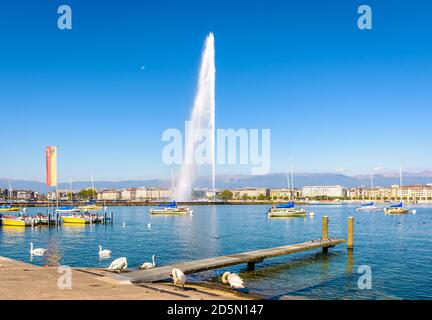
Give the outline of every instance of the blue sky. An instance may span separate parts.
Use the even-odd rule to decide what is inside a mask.
[[[26,1],[2,3],[0,10],[0,89],[1,133],[0,177],[44,180],[44,146],[59,145],[59,179],[87,180],[92,175],[98,180],[169,177],[170,170],[161,160],[163,129],[182,128],[190,113],[194,97],[203,41],[210,31],[214,33],[216,46],[216,124],[218,128],[271,128],[271,170],[278,173],[287,169],[290,156],[296,171],[366,173],[379,166],[390,172],[402,165],[408,170],[429,169],[432,156],[430,127],[432,92],[432,4],[425,1],[201,1]],[[367,3],[373,9],[373,31],[360,31],[357,27],[357,6]],[[69,4],[73,11],[73,30],[61,32],[57,27],[57,6]],[[248,173],[246,167],[218,168],[218,173]]]

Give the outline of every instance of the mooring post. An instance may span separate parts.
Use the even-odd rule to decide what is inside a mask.
[[[106,224],[107,214],[105,209],[104,214],[103,224]]]
[[[323,216],[322,219],[322,239],[323,241],[327,241],[328,239],[328,216]],[[325,253],[329,252],[328,251],[328,247],[323,247],[322,250]]]
[[[348,217],[348,232],[347,243],[347,247],[350,251],[351,250],[353,249],[354,241],[354,217],[350,217],[352,216]]]
[[[111,211],[110,216],[110,223],[113,224],[113,211]]]
[[[52,226],[51,225],[51,215],[52,214],[48,213],[48,227]]]

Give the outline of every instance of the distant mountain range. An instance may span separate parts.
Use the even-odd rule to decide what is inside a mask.
[[[350,176],[342,174],[328,173],[294,173],[294,185],[298,188],[308,185],[341,185],[345,187],[370,186],[370,175],[362,175]],[[220,189],[227,188],[258,187],[275,188],[282,188],[287,187],[287,178],[285,173],[277,173],[261,176],[239,175],[225,175],[217,176],[216,183],[216,187]],[[94,181],[95,188],[116,188],[114,189],[141,187],[171,187],[171,182],[167,179],[154,179],[152,180],[135,180],[113,181]],[[432,183],[432,171],[423,171],[416,173],[411,173],[405,172],[403,177],[404,185],[421,184],[425,184]],[[29,189],[43,193],[46,193],[49,189],[44,182],[20,180],[11,180],[13,189]],[[374,175],[374,186],[388,186],[399,183],[399,173],[382,173],[384,174]],[[207,176],[196,179],[195,188],[204,188],[210,186],[210,180]],[[91,181],[78,181],[73,183],[73,189],[78,190],[90,187]],[[8,188],[9,183],[9,179],[0,179],[0,188]],[[69,183],[60,183],[58,189],[69,189]]]

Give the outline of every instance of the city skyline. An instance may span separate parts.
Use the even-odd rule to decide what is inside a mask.
[[[3,137],[0,178],[45,181],[45,145],[59,146],[59,180],[109,180],[169,178],[171,168],[162,163],[162,132],[168,128],[183,129],[185,120],[189,119],[195,92],[203,39],[211,30],[215,35],[216,57],[216,128],[271,128],[271,173],[284,172],[293,164],[295,172],[336,172],[351,175],[397,171],[401,164],[406,171],[430,170],[431,151],[427,146],[431,137],[429,127],[432,75],[432,45],[425,40],[431,24],[428,15],[432,4],[410,5],[395,1],[369,1],[374,17],[373,30],[362,31],[357,28],[357,4],[340,2],[331,4],[271,2],[254,1],[231,3],[222,0],[203,13],[198,1],[144,5],[134,2],[122,7],[100,1],[86,3],[71,1],[74,23],[71,31],[60,31],[56,26],[57,4],[28,3],[24,12],[18,4],[5,4],[0,14],[0,32],[4,48],[0,53],[0,101],[3,121],[0,131]],[[217,165],[217,174],[244,174],[250,167]]]

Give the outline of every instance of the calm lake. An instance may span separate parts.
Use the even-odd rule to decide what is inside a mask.
[[[303,296],[320,299],[432,299],[432,208],[416,206],[416,213],[390,217],[381,212],[356,212],[354,206],[339,206],[327,205],[306,207],[308,211],[316,212],[314,218],[267,218],[268,205],[220,205],[216,206],[193,206],[194,215],[184,217],[162,216],[149,216],[148,207],[114,207],[107,210],[114,212],[114,225],[98,225],[22,228],[0,227],[0,255],[40,265],[58,262],[63,265],[87,267],[107,267],[113,259],[123,256],[127,257],[130,268],[137,267],[144,262],[151,261],[152,254],[157,254],[157,264],[162,265],[302,242],[321,238],[321,216],[329,215],[329,237],[346,238],[348,216],[355,216],[355,247],[353,253],[349,255],[345,244],[330,249],[327,255],[318,250],[266,260],[257,266],[256,270],[247,272],[244,266],[226,268],[188,277],[191,281],[198,280],[220,281],[215,277],[227,270],[241,273],[248,290],[273,299],[280,299],[285,296]],[[370,266],[372,273],[372,289],[360,290],[357,283],[361,274],[357,272],[361,265]],[[29,257],[30,241],[37,247],[49,248],[47,257]],[[98,254],[98,244],[112,251],[112,259],[100,260]],[[46,212],[45,208],[29,208],[28,213]]]

